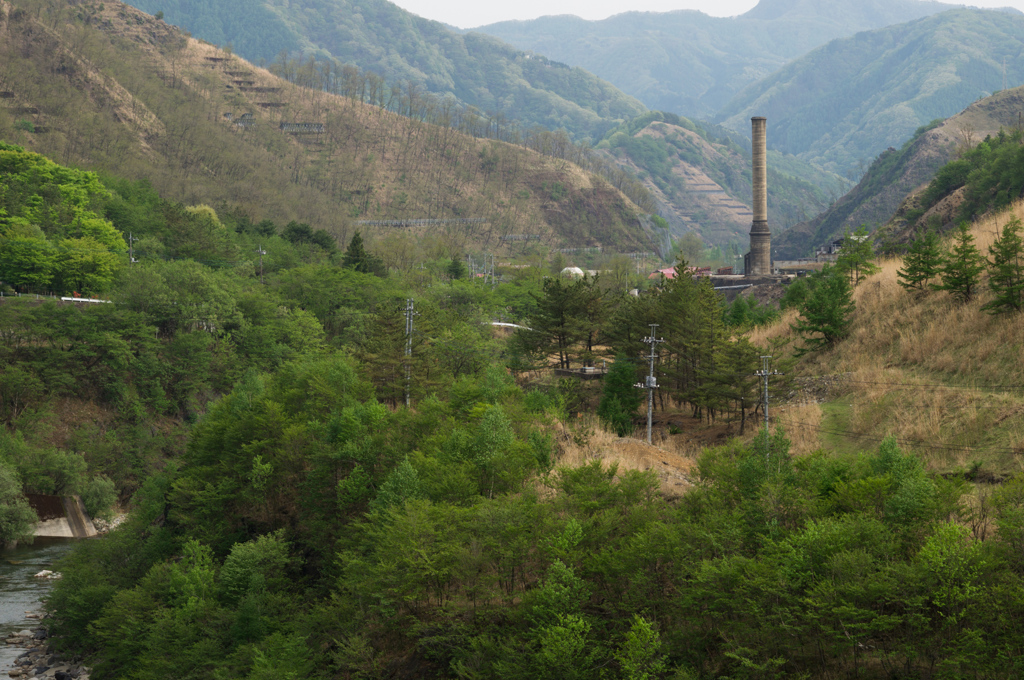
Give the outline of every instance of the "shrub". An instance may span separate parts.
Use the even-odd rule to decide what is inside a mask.
[[[85,482],[80,489],[80,496],[85,507],[86,513],[91,517],[109,518],[113,507],[117,499],[116,484],[110,479],[103,475],[94,477]]]

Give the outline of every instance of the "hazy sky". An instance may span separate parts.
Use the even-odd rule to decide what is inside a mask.
[[[732,16],[744,13],[756,5],[758,0],[515,0],[508,2],[489,0],[391,0],[400,6],[423,17],[440,21],[463,28],[470,28],[505,20],[518,19],[531,19],[546,15],[571,14],[588,19],[601,19],[627,11],[669,11],[683,9],[697,9],[714,16]],[[1024,0],[974,0],[966,4],[982,7],[1002,7],[1011,6],[1024,11]]]

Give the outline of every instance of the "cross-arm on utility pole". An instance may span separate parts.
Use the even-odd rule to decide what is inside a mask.
[[[257,247],[257,253],[259,254],[260,276],[260,283],[263,284],[264,282],[264,273],[263,256],[268,253],[262,248],[262,244]]]
[[[755,375],[763,378],[763,405],[764,425],[766,436],[769,428],[769,416],[768,412],[769,396],[769,376],[778,376],[784,374],[775,370],[769,371],[769,366],[772,356],[761,356],[762,364],[762,370],[755,372]]]

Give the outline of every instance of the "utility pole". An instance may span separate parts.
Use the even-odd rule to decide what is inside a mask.
[[[405,401],[407,408],[411,405],[411,400],[410,394],[411,388],[411,367],[412,345],[413,317],[417,314],[414,310],[414,300],[410,298],[407,301],[407,306],[405,310],[406,316],[406,347],[405,351],[406,363],[406,382]]]
[[[134,241],[139,240],[134,237],[131,231],[128,238],[129,252],[129,261],[130,265],[136,263],[136,260],[134,256],[134,249],[133,247]]]
[[[769,403],[769,376],[785,375],[775,370],[769,371],[769,363],[773,356],[761,356],[762,364],[762,369],[754,374],[763,378],[763,404],[764,426],[767,438],[769,423],[768,405]],[[766,456],[769,454],[766,450]]]
[[[262,248],[262,244],[257,247],[257,252],[260,258],[260,280],[261,286],[264,282],[264,275],[263,256],[268,253]]]
[[[652,429],[653,397],[654,391],[657,387],[656,379],[654,376],[654,361],[657,356],[655,353],[655,348],[658,343],[664,342],[664,339],[657,339],[655,336],[658,324],[650,324],[651,330],[651,335],[643,340],[644,343],[650,345],[650,371],[646,381],[646,387],[648,391],[647,435],[648,444],[652,444]]]

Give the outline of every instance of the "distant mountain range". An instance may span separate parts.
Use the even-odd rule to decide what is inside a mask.
[[[1000,11],[952,10],[907,23],[866,32],[832,42],[788,64],[785,68],[747,88],[722,109],[718,117],[724,126],[743,132],[751,115],[767,116],[769,146],[836,172],[859,176],[874,157],[891,147],[899,148],[921,125],[956,114],[975,101],[1007,86],[1012,87],[1024,82],[1024,15]]]
[[[739,91],[780,69],[788,62],[836,38],[913,20],[949,9],[952,5],[918,0],[764,0],[741,17],[717,18],[695,11],[655,12],[628,12],[600,21],[588,21],[572,16],[550,16],[528,21],[507,21],[473,29],[556,60],[587,69],[643,102],[649,107],[691,117],[711,118]]]
[[[575,139],[601,143],[616,162],[636,173],[651,191],[676,234],[695,229],[710,243],[724,245],[743,233],[749,168],[749,117],[768,116],[768,139],[774,172],[772,218],[777,233],[835,204],[848,185],[836,175],[858,178],[874,159],[899,148],[922,125],[953,114],[1003,86],[1004,74],[1008,86],[1024,81],[1024,15],[1015,12],[957,9],[932,1],[765,0],[743,16],[722,19],[695,12],[629,13],[594,23],[571,17],[548,17],[529,22],[506,22],[463,33],[406,12],[386,0],[255,0],[243,11],[227,0],[132,0],[136,6],[186,28],[199,38],[228,47],[252,61],[280,61],[282,56],[328,58],[378,74],[388,86],[427,91],[463,107],[472,107],[528,130],[532,126],[567,130]],[[690,115],[690,128],[659,132],[634,123],[651,114],[644,105]],[[715,126],[694,121],[703,115],[734,131],[700,136]],[[788,238],[815,239],[818,229],[802,230]],[[884,222],[884,207],[877,206],[866,219]],[[648,122],[670,123],[671,114],[655,114]],[[620,85],[622,90],[578,66],[584,66]],[[818,243],[809,241],[792,247],[803,252]]]
[[[817,244],[825,243],[865,224],[872,232],[887,226],[885,237],[898,242],[906,242],[912,237],[906,230],[906,221],[893,217],[912,194],[924,187],[944,164],[953,159],[958,151],[978,144],[1003,129],[1019,128],[1022,124],[1021,114],[1024,109],[1024,86],[1006,90],[978,101],[956,115],[933,125],[923,127],[898,149],[887,150],[872,163],[858,185],[823,213],[786,231],[772,241],[777,258],[784,259],[806,256]]]
[[[521,131],[538,124],[550,129],[566,128],[577,140],[590,138],[592,145],[647,113],[644,105],[584,70],[550,60],[543,55],[521,51],[493,37],[477,33],[460,34],[439,23],[419,18],[383,0],[257,0],[245,14],[227,0],[213,0],[201,3],[194,0],[133,0],[133,4],[146,12],[162,11],[164,20],[181,25],[203,40],[231,47],[234,52],[253,61],[281,61],[283,54],[330,58],[381,75],[388,85],[419,88],[517,123]],[[723,246],[745,227],[737,216],[749,209],[750,193],[737,178],[749,174],[749,156],[711,151],[717,147],[701,142],[707,154],[691,152],[685,173],[681,165],[671,172],[661,159],[679,158],[680,150],[662,135],[646,135],[645,149],[657,147],[655,154],[617,153],[616,162],[638,174],[655,195],[661,210],[677,235],[693,228],[710,243]],[[794,177],[813,177],[822,173],[801,161],[774,156],[773,161],[786,166],[776,185],[782,190],[773,198],[779,207],[780,226],[789,226],[827,207],[829,193],[842,193],[844,182],[834,177],[822,178],[829,188],[824,190]],[[717,195],[743,208],[722,208],[705,187],[704,179],[718,176]],[[737,138],[742,148],[746,144],[742,133]],[[731,135],[720,129],[718,136]]]

